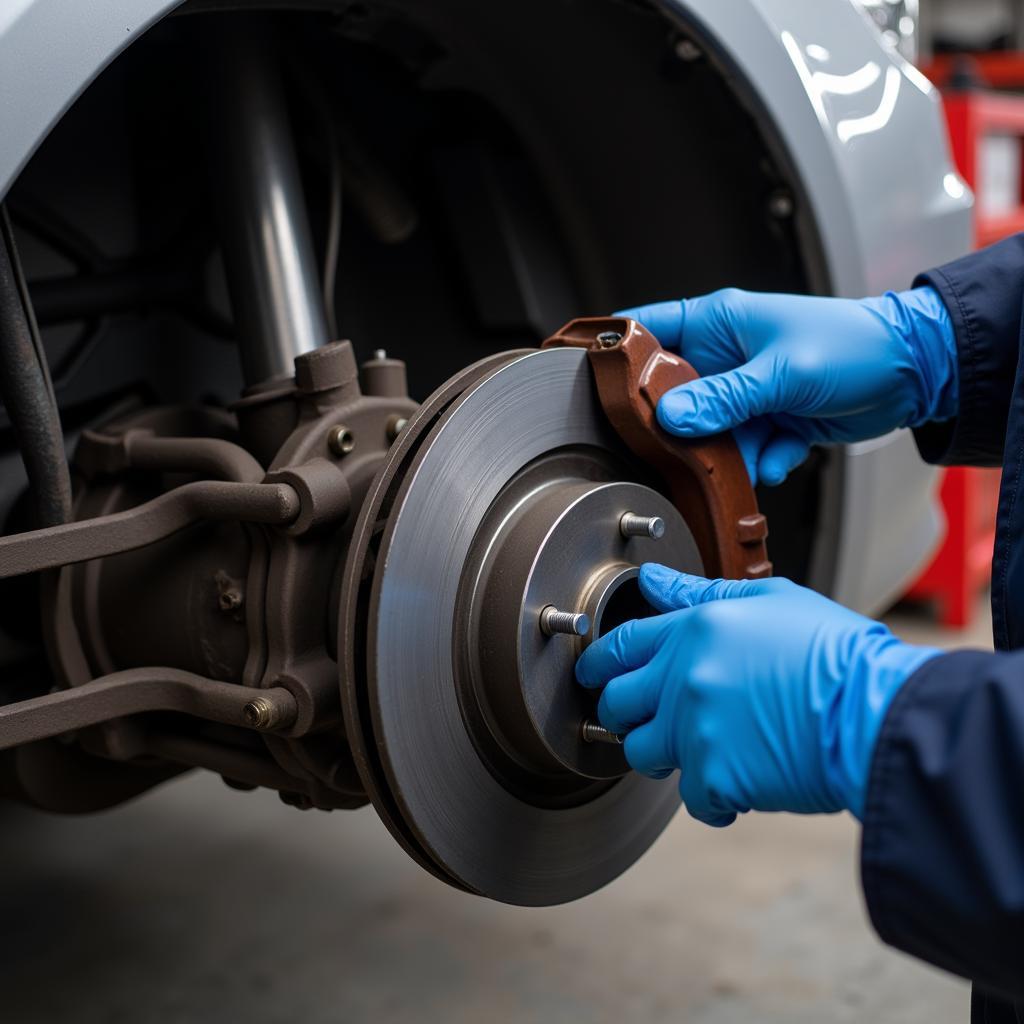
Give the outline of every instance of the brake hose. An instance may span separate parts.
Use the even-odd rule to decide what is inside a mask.
[[[19,260],[12,230],[5,206],[0,205],[0,397],[6,410],[25,468],[36,513],[36,525],[42,527],[59,525],[71,519],[72,490],[59,412],[45,356]]]

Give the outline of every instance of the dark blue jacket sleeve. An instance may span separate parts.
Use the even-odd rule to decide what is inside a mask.
[[[1020,234],[918,276],[913,285],[931,285],[941,296],[953,322],[957,340],[959,380],[959,412],[953,421],[928,425],[915,431],[918,446],[925,460],[946,464],[993,466],[1001,464],[1008,410],[1020,348],[1022,301],[1024,297],[1024,234]]]
[[[863,885],[872,922],[884,941],[924,960],[971,979],[994,994],[1024,998],[1024,652],[996,653],[965,651],[940,656],[926,663],[902,686],[886,716],[874,754],[864,817],[861,857]]]

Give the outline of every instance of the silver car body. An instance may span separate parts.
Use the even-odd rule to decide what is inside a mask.
[[[856,296],[909,287],[917,272],[965,253],[970,245],[970,195],[951,166],[939,99],[932,85],[881,38],[859,9],[847,0],[660,0],[662,7],[722,57],[747,84],[800,179],[818,231],[826,277],[836,295]],[[8,0],[0,9],[0,172],[1,197],[44,137],[97,74],[152,24],[177,6],[180,0],[106,0],[101,4],[68,3],[64,0]],[[935,473],[919,461],[911,436],[904,432],[874,442],[847,447],[842,457],[839,537],[822,535],[819,558],[834,565],[832,596],[863,611],[875,611],[896,596],[933,549],[942,529],[935,493]]]

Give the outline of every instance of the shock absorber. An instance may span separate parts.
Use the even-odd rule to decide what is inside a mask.
[[[209,132],[224,255],[245,381],[251,387],[291,374],[295,357],[330,341],[300,175],[285,99],[280,64],[270,17],[225,15],[202,27],[212,102]]]

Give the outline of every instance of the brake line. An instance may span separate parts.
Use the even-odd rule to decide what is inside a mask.
[[[5,205],[0,205],[0,358],[0,396],[6,409],[25,468],[36,512],[37,526],[47,527],[69,522],[72,512],[72,490],[59,412],[45,356],[18,256],[12,229]]]

